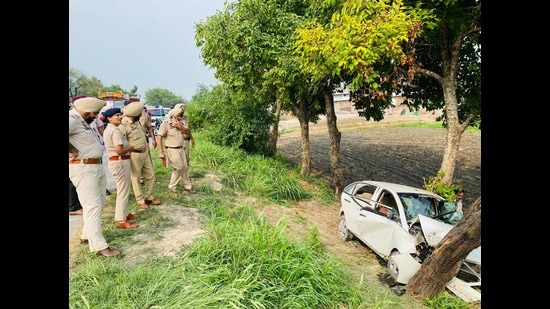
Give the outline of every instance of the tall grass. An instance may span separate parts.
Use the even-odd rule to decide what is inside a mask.
[[[331,257],[323,248],[318,231],[311,229],[306,239],[298,241],[289,235],[285,220],[270,225],[265,218],[257,215],[255,209],[260,203],[275,203],[283,207],[291,203],[315,198],[321,205],[335,202],[329,186],[313,176],[301,179],[299,169],[280,158],[266,158],[259,156],[249,156],[238,150],[217,147],[202,139],[201,134],[195,134],[197,145],[191,152],[191,175],[198,180],[208,174],[217,174],[224,186],[220,192],[205,185],[198,185],[199,194],[192,196],[172,193],[166,188],[171,172],[160,164],[156,150],[152,151],[157,180],[155,196],[168,204],[183,205],[199,209],[204,216],[205,235],[190,245],[183,246],[177,255],[172,257],[151,257],[131,265],[120,259],[100,259],[81,245],[76,256],[77,269],[69,274],[69,308],[316,308],[421,308],[419,302],[405,302],[390,292],[382,295],[361,281],[352,279],[341,262]],[[116,192],[108,200],[104,214],[104,234],[111,244],[130,244],[146,238],[154,238],[156,233],[175,223],[162,217],[155,207],[140,213],[140,228],[124,230],[114,228],[113,212]],[[463,308],[450,306],[447,298],[440,298],[431,304],[430,308]],[[131,206],[135,199],[131,193]],[[253,199],[242,199],[244,195]]]

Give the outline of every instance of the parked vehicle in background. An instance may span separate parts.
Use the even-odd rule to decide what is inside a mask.
[[[163,106],[157,105],[155,106],[146,106],[148,113],[150,113],[151,117],[151,124],[153,128],[155,135],[161,122],[165,119],[166,119],[167,113],[164,108]]]
[[[346,186],[341,195],[340,221],[338,228],[338,236],[343,240],[347,241],[356,237],[385,261],[388,273],[387,282],[398,295],[405,290],[401,289],[420,268],[422,263],[432,252],[434,248],[455,225],[452,214],[456,212],[456,206],[435,193],[418,188],[394,183],[375,181],[356,181]],[[466,301],[477,301],[481,299],[481,247],[478,247],[467,256],[458,275],[447,284],[447,288],[460,298]]]

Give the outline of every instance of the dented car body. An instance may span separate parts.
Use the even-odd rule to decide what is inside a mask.
[[[396,283],[405,285],[418,270],[423,262],[432,252],[434,248],[454,226],[457,220],[456,208],[442,197],[432,192],[418,188],[393,183],[374,181],[358,181],[350,184],[344,188],[341,198],[340,220],[338,230],[339,237],[344,240],[350,240],[356,237],[371,249],[386,262],[386,266],[389,274]],[[476,301],[481,299],[481,247],[478,247],[469,254],[463,264],[460,273],[446,286],[450,291],[465,301]]]

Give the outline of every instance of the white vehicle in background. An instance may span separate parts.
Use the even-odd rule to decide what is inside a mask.
[[[399,296],[404,290],[400,286],[407,284],[410,279],[420,268],[422,263],[432,252],[434,248],[453,227],[456,222],[454,216],[456,208],[442,197],[432,192],[418,188],[393,183],[374,181],[356,181],[345,187],[341,195],[340,221],[338,228],[338,236],[343,240],[349,241],[355,237],[365,244],[386,262],[387,270],[391,280],[385,280]],[[469,253],[458,275],[449,282],[446,287],[457,296],[468,302],[481,300],[481,246]]]
[[[154,106],[146,106],[147,110],[147,111],[151,116],[151,124],[153,128],[154,134],[156,134],[161,122],[167,117],[167,113],[162,105],[156,105]]]

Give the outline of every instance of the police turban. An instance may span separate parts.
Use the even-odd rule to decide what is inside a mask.
[[[179,103],[175,105],[174,108],[186,109],[184,108],[186,108],[186,104],[182,103]]]
[[[74,107],[78,110],[84,112],[98,112],[102,109],[105,104],[105,102],[96,98],[90,97],[83,97],[85,98],[80,98],[74,101]]]
[[[183,112],[184,111],[180,108],[175,108],[171,109],[168,113],[168,116],[171,117],[177,116],[182,114]]]
[[[124,115],[130,116],[134,117],[141,116],[143,110],[144,104],[140,102],[132,102],[124,107],[124,112],[123,110]]]

